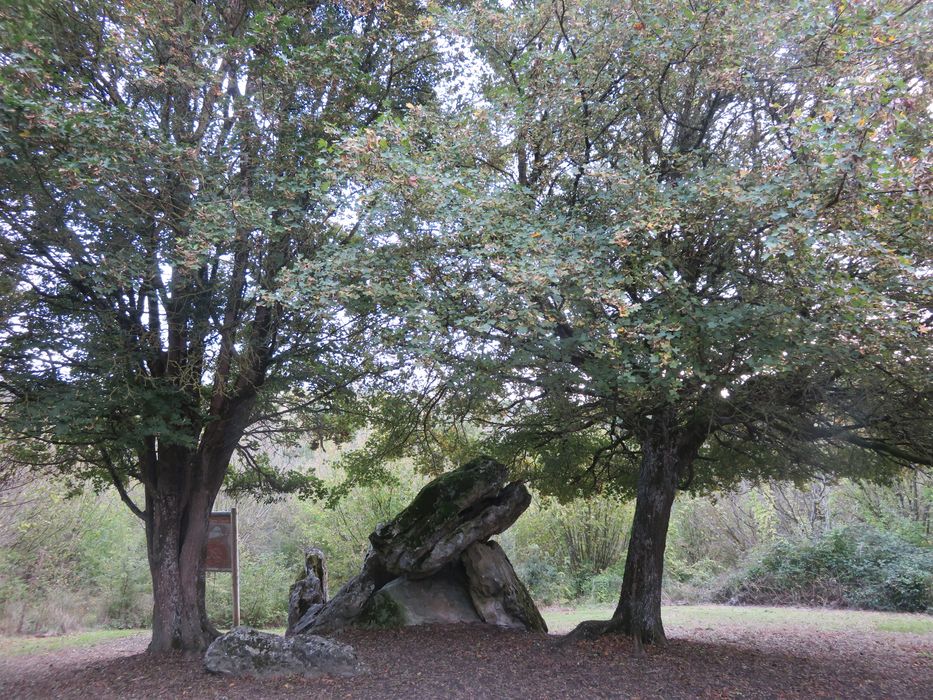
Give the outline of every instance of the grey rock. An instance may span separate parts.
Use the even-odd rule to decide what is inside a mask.
[[[301,633],[308,632],[316,634],[328,634],[354,624],[364,607],[377,590],[393,578],[385,574],[378,557],[371,549],[364,562],[361,572],[346,583],[325,606],[310,610],[295,626]]]
[[[310,627],[314,622],[324,607],[324,604],[312,604],[305,610],[303,615],[293,622],[290,615],[287,629],[284,635],[288,637],[307,633]],[[326,630],[321,629],[319,633],[326,633]]]
[[[357,625],[369,627],[395,627],[430,624],[482,623],[467,593],[466,581],[461,567],[453,566],[444,569],[431,577],[419,579],[397,578],[376,592],[367,603],[357,620]]]
[[[484,622],[503,627],[519,628],[547,633],[547,626],[526,587],[517,576],[506,554],[496,541],[475,543],[465,550],[461,557],[466,576],[469,593],[475,609]]]
[[[307,548],[305,552],[305,564],[303,572],[290,589],[287,627],[286,636],[302,633],[303,627],[299,623],[303,620],[313,616],[327,601],[327,571],[324,552],[317,548]]]
[[[463,550],[471,544],[502,532],[513,524],[530,503],[531,497],[524,485],[516,482],[506,486],[507,470],[503,465],[489,458],[478,458],[455,470],[440,476],[425,486],[406,509],[388,523],[380,526],[369,536],[373,549],[379,556],[386,571],[397,576],[403,575],[412,578],[429,576],[457,558]]]
[[[498,582],[504,599],[494,611],[490,593],[475,594],[484,606],[485,613],[471,602],[471,585],[461,557],[467,549],[509,528],[530,503],[531,497],[524,485],[518,482],[506,484],[507,468],[490,458],[479,458],[430,482],[418,494],[409,506],[391,521],[378,527],[370,536],[371,547],[360,573],[348,582],[327,603],[311,605],[289,628],[294,633],[330,633],[348,626],[383,626],[484,620],[493,623],[544,630],[544,625],[528,594],[500,549],[494,559],[498,574],[486,576]]]
[[[258,631],[248,627],[240,626],[217,638],[207,649],[204,659],[206,669],[213,673],[236,676],[273,677],[298,675],[312,677],[324,675],[351,676],[364,672],[366,668],[358,659],[352,647],[319,636],[303,635],[284,637]]]

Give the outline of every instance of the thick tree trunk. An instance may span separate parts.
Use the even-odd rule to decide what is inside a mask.
[[[637,491],[636,504],[619,602],[611,622],[612,629],[633,636],[637,643],[654,643],[663,644],[666,640],[661,617],[661,594],[665,546],[671,511],[679,480],[685,466],[679,458],[677,445],[647,440],[643,446],[643,453]]]
[[[147,547],[154,597],[150,652],[184,651],[201,652],[220,634],[207,618],[205,598],[205,562],[209,517],[236,446],[248,422],[255,399],[255,387],[261,382],[257,379],[235,400],[222,397],[217,403],[215,414],[222,416],[206,426],[197,450],[168,445],[157,450],[154,442],[149,446],[147,466],[141,470],[146,477],[146,506],[144,516],[146,524]]]
[[[219,633],[208,620],[206,611],[204,561],[209,516],[215,496],[206,486],[188,492],[168,490],[147,495],[147,543],[154,598],[150,652],[185,651],[203,651]]]
[[[702,427],[672,428],[673,420],[669,415],[655,422],[642,441],[642,456],[636,494],[636,504],[619,602],[610,621],[593,621],[581,623],[571,634],[570,638],[589,638],[608,633],[618,633],[633,636],[638,650],[645,644],[665,644],[666,638],[661,617],[661,596],[665,547],[672,506],[680,481],[689,470],[705,437]]]

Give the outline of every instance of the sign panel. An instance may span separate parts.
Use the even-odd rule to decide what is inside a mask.
[[[233,521],[232,514],[228,512],[212,512],[209,519],[205,569],[209,571],[233,571],[234,552]]]
[[[240,621],[239,578],[237,515],[237,510],[235,506],[228,512],[212,512],[209,517],[205,564],[205,571],[231,571],[233,615],[234,626],[238,626]]]

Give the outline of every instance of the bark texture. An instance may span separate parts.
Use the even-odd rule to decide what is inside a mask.
[[[218,634],[207,618],[205,601],[204,550],[206,542],[208,519],[213,498],[207,498],[207,494],[194,494],[193,503],[184,504],[177,494],[170,493],[149,497],[147,532],[149,563],[153,586],[153,610],[152,637],[149,649],[153,652],[205,649]]]
[[[147,552],[153,587],[153,621],[149,652],[202,651],[220,634],[207,617],[205,598],[205,562],[209,517],[237,442],[241,436],[252,401],[242,403],[226,418],[206,427],[199,449],[187,450],[166,446],[160,451],[153,446],[143,472],[146,489],[146,504],[142,516],[146,526]]]
[[[653,421],[643,437],[641,447],[641,459],[636,496],[636,504],[619,602],[610,621],[584,621],[568,635],[570,639],[589,638],[608,633],[626,634],[634,638],[638,649],[644,644],[664,644],[666,640],[661,614],[661,598],[665,547],[672,506],[679,484],[690,470],[706,435],[705,427],[700,421],[678,427],[672,415],[665,415]]]
[[[671,511],[682,467],[675,445],[662,443],[648,443],[644,445],[635,510],[619,602],[613,616],[613,625],[619,630],[634,637],[642,643],[662,643],[666,641],[661,615],[661,594],[665,547]]]

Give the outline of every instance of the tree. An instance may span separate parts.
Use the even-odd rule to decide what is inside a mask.
[[[364,380],[392,371],[396,357],[372,352],[369,300],[339,305],[326,295],[336,251],[359,241],[351,219],[353,181],[337,174],[338,140],[409,104],[431,101],[437,64],[430,19],[416,2],[307,2],[303,0],[79,0],[63,2],[21,0],[0,10],[0,232],[1,438],[18,463],[63,473],[74,482],[111,483],[145,526],[154,597],[152,651],[202,649],[217,634],[205,614],[203,565],[208,516],[234,456],[239,455],[238,487],[314,492],[315,482],[296,471],[277,474],[257,452],[269,435],[314,435],[315,441],[345,438],[361,418],[355,392]],[[141,483],[144,502],[134,500],[133,482]]]
[[[421,301],[400,316],[447,396],[437,409],[453,421],[468,417],[488,427],[484,448],[520,467],[545,491],[564,494],[611,489],[634,491],[637,499],[620,600],[611,622],[581,626],[579,633],[624,632],[642,643],[665,641],[660,609],[664,548],[672,503],[678,489],[724,488],[741,478],[801,478],[820,472],[881,479],[905,465],[933,462],[931,407],[930,292],[930,85],[928,79],[930,8],[906,1],[841,4],[802,2],[629,2],[548,0],[476,7],[450,21],[473,54],[474,69],[449,110],[415,109],[408,120],[385,119],[377,130],[383,145],[356,144],[354,167],[366,169],[372,188],[396,189],[389,215],[373,216],[373,226],[397,232],[377,255],[395,279],[413,279]]]

